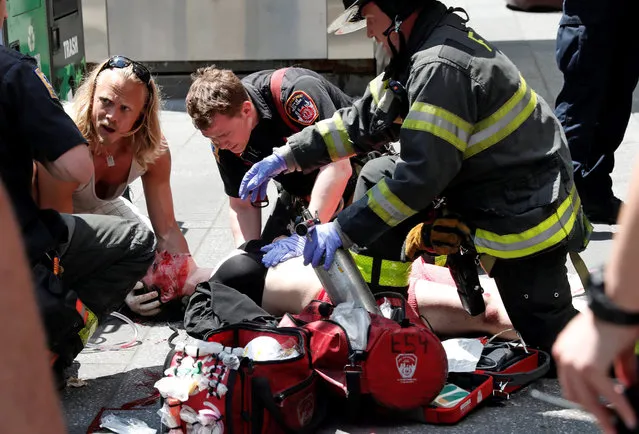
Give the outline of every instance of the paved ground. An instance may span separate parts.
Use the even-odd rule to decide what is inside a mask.
[[[203,265],[214,266],[232,247],[226,211],[227,203],[217,171],[206,141],[194,129],[186,114],[179,111],[182,101],[171,101],[169,105],[174,111],[164,111],[163,116],[164,132],[171,146],[173,161],[172,183],[176,213],[197,261]],[[63,393],[63,404],[70,432],[74,434],[87,432],[87,428],[102,407],[118,407],[131,400],[146,397],[152,393],[152,384],[159,374],[168,348],[167,339],[172,332],[166,323],[138,325],[137,345],[127,350],[113,351],[86,350],[77,357],[77,376],[87,383],[82,387],[69,387]],[[554,63],[554,40],[559,13],[535,14],[509,11],[500,0],[464,0],[456,3],[470,12],[471,23],[486,39],[491,40],[515,62],[528,82],[539,94],[552,103],[562,83],[562,78]],[[381,433],[458,432],[490,433],[531,432],[552,432],[579,433],[598,432],[589,417],[577,411],[560,409],[530,398],[524,390],[504,404],[479,410],[454,427],[439,427],[415,424],[388,427],[376,426],[353,426],[331,420],[321,432]],[[614,173],[615,191],[622,198],[626,196],[627,186],[639,139],[639,115],[634,113],[624,143],[617,153],[617,165]],[[603,262],[608,254],[614,227],[598,225],[592,241],[584,256],[589,267]],[[104,345],[128,341],[133,337],[131,329],[114,320],[102,326],[95,341]],[[140,418],[156,428],[159,424],[155,406],[125,414]],[[535,386],[548,393],[559,394],[557,382],[546,380]],[[134,186],[136,203],[144,208],[140,184]],[[639,100],[635,94],[635,112],[639,111]]]

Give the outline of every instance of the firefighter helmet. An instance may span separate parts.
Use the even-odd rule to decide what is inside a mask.
[[[372,1],[394,22],[398,20],[402,21],[410,15],[416,10],[424,5],[434,0],[343,0],[345,11],[332,22],[327,29],[328,33],[334,33],[338,35],[351,33],[365,27],[366,23],[364,18],[361,14],[361,9],[367,4]]]

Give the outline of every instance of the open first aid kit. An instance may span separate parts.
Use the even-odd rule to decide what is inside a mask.
[[[509,399],[511,393],[543,377],[548,371],[550,367],[550,356],[542,351],[526,347],[523,342],[496,342],[483,338],[477,340],[476,344],[480,346],[479,356],[472,367],[468,367],[469,372],[449,372],[446,384],[431,404],[419,410],[413,410],[407,415],[410,419],[422,422],[437,424],[454,424],[460,421],[479,405],[494,397]]]
[[[513,343],[497,343],[487,339],[459,339],[457,358],[451,356],[454,345],[446,348],[401,295],[393,293],[375,294],[381,314],[372,313],[350,302],[335,305],[325,300],[314,300],[297,315],[286,315],[278,322],[256,306],[246,306],[245,296],[218,285],[200,298],[189,302],[192,320],[186,328],[193,341],[176,345],[167,358],[163,378],[155,384],[164,400],[159,415],[172,434],[263,433],[296,433],[314,432],[324,419],[328,402],[338,402],[362,412],[404,416],[408,419],[431,423],[455,424],[479,405],[492,397],[495,390],[512,391],[543,375],[549,356]]]
[[[546,375],[550,368],[551,358],[549,354],[543,351],[526,347],[524,343],[500,342],[490,342],[485,344],[481,357],[476,367],[476,372],[490,375],[493,379],[493,383],[495,394],[502,397],[508,398],[510,393],[514,392]]]
[[[176,345],[167,358],[164,375],[155,385],[163,398],[163,405],[159,412],[163,424],[175,433],[219,434],[224,433],[266,433],[313,432],[323,419],[322,403],[318,399],[318,377],[311,368],[308,335],[301,329],[277,328],[246,322],[225,327],[214,332],[208,340]]]

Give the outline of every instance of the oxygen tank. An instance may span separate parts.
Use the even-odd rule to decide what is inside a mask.
[[[345,249],[339,247],[335,253],[334,260],[328,270],[324,270],[323,263],[314,269],[327,294],[335,305],[345,302],[353,302],[355,306],[361,306],[371,313],[381,315],[381,312],[373,295],[367,284],[364,280],[350,253]],[[307,235],[312,227],[320,223],[318,218],[313,218],[306,209],[302,212],[305,220],[295,225],[295,230],[298,235],[303,237]]]

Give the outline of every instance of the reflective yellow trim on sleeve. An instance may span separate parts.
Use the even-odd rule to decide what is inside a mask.
[[[386,88],[388,84],[388,80],[382,80],[384,74],[380,74],[374,79],[370,82],[368,86],[374,101],[375,105],[378,105],[381,99],[382,92]]]
[[[577,217],[580,212],[580,199],[574,185],[569,196],[560,204],[555,213],[534,227],[518,234],[499,235],[482,229],[477,229],[474,238],[475,246],[478,253],[485,253],[500,258],[508,259],[524,257],[542,251],[559,243],[569,236],[573,229]]]
[[[445,267],[447,262],[447,255],[440,255],[436,256],[434,261],[435,265],[443,267]]]
[[[427,132],[446,141],[454,146],[463,153],[466,150],[473,127],[470,123],[449,111],[433,105],[421,102],[415,102],[412,106],[401,128]]]
[[[380,276],[378,282],[371,282],[374,257],[358,254],[351,251],[353,258],[365,281],[370,284],[375,283],[382,286],[401,288],[408,286],[412,263],[408,262],[393,261],[381,259]]]
[[[384,179],[370,189],[367,193],[368,200],[366,205],[389,226],[393,227],[397,225],[407,218],[418,213],[407,205],[393,193],[389,189],[385,179]]]
[[[322,120],[316,124],[319,132],[325,143],[330,157],[332,161],[335,161],[355,155],[354,149],[340,114],[338,110],[330,119]]]
[[[501,107],[497,111],[487,118],[477,123],[472,131],[472,135],[468,141],[468,146],[464,154],[465,160],[497,143],[501,141],[521,126],[526,119],[532,114],[537,104],[537,95],[532,89],[528,88],[524,79],[520,76],[520,86],[513,96]]]

